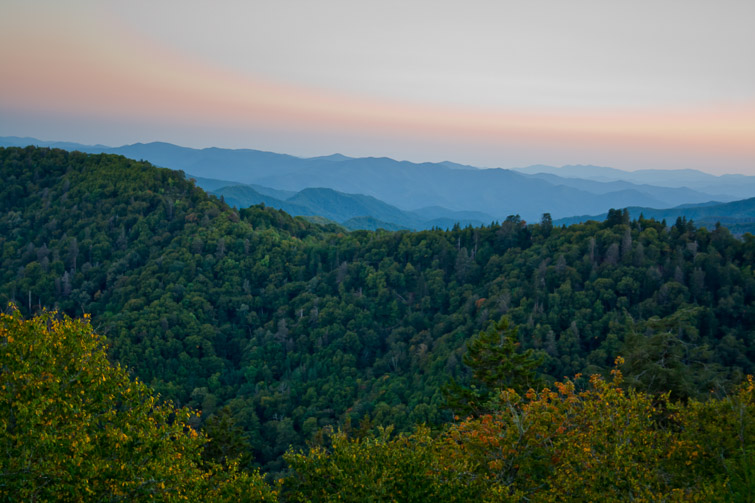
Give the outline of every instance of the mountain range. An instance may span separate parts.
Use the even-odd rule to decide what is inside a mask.
[[[226,203],[237,208],[244,208],[260,203],[285,211],[294,216],[319,216],[338,223],[350,230],[362,229],[373,230],[380,228],[388,230],[412,230],[453,227],[457,223],[463,226],[471,225],[476,227],[494,222],[494,217],[478,212],[453,211],[438,207],[428,207],[413,211],[404,211],[370,196],[358,194],[347,194],[327,188],[308,188],[292,193],[284,191],[268,191],[263,187],[238,184],[225,186],[212,190],[207,188],[216,185],[214,180],[206,179],[197,179],[197,184],[209,192],[223,198]]]
[[[727,198],[742,199],[752,197],[755,193],[755,177],[738,174],[726,174],[718,176],[692,169],[659,170],[645,169],[633,171],[626,171],[613,168],[585,165],[570,165],[559,167],[536,165],[523,168],[516,168],[515,171],[525,174],[534,174],[542,177],[546,175],[554,175],[560,178],[562,183],[577,183],[572,179],[588,180],[605,183],[616,182],[628,182],[632,184],[649,185],[666,188],[676,188],[683,187],[713,195],[719,200],[723,200]]]
[[[353,158],[339,154],[308,158],[249,149],[194,149],[161,142],[139,143],[118,147],[42,141],[32,138],[2,137],[0,146],[38,145],[92,153],[112,153],[149,161],[156,165],[183,171],[206,190],[224,198],[228,203],[240,207],[263,203],[295,215],[324,217],[349,228],[421,229],[452,226],[456,222],[475,226],[501,220],[516,213],[526,220],[538,220],[547,211],[555,219],[586,215],[602,215],[610,208],[648,208],[676,208],[682,205],[698,204],[715,205],[755,196],[755,176],[735,175],[716,176],[694,170],[641,170],[632,172],[597,166],[564,166],[559,168],[539,165],[513,169],[481,169],[451,162],[415,163],[382,157]]]
[[[718,224],[725,225],[734,235],[740,235],[748,232],[755,234],[755,197],[727,203],[711,203],[683,205],[667,209],[656,209],[644,207],[627,207],[631,219],[637,219],[641,215],[645,218],[652,218],[659,221],[664,220],[670,223],[680,217],[693,221],[699,227],[713,228]],[[569,217],[555,220],[553,224],[562,225],[568,225],[585,222],[590,220],[602,221],[606,218],[607,212],[598,215]]]

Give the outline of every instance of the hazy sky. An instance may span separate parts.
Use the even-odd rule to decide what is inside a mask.
[[[246,147],[310,156],[334,153],[386,156],[417,161],[449,160],[487,167],[512,167],[533,164],[601,164],[625,169],[690,167],[712,172],[755,172],[755,0],[559,1],[424,1],[286,0],[206,1],[2,0],[0,7],[0,134],[113,145],[161,140],[188,146]]]

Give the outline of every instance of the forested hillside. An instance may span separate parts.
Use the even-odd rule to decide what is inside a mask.
[[[505,314],[517,328],[521,346],[543,361],[537,369],[547,383],[576,373],[607,374],[618,354],[626,358],[621,367],[627,383],[652,394],[670,391],[673,399],[703,398],[711,391],[725,391],[752,371],[755,358],[755,238],[736,239],[723,227],[708,232],[681,220],[669,228],[654,220],[629,220],[627,212],[610,211],[606,221],[555,228],[546,215],[540,223],[529,224],[514,216],[488,227],[416,232],[342,232],[267,208],[232,209],[186,181],[183,174],[112,155],[92,155],[37,148],[0,148],[0,254],[0,303],[14,302],[26,315],[52,307],[74,316],[91,313],[93,327],[109,339],[111,356],[166,398],[201,410],[204,423],[229,421],[241,428],[237,440],[252,450],[255,462],[275,471],[283,468],[282,454],[292,445],[302,446],[325,426],[363,425],[366,430],[382,425],[406,432],[419,422],[435,427],[453,418],[441,388],[453,378],[464,387],[473,376],[462,360],[468,339]]]

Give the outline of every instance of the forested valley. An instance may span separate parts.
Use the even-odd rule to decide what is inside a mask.
[[[73,487],[76,445],[90,445],[92,459],[116,455],[140,468],[81,471],[80,479],[106,481],[93,489],[132,500],[193,498],[301,501],[419,501],[432,498],[491,501],[690,500],[749,500],[755,489],[753,453],[755,394],[751,378],[755,356],[755,238],[747,233],[739,240],[721,225],[710,232],[687,221],[630,220],[627,211],[611,210],[606,221],[557,227],[546,213],[536,224],[513,216],[486,226],[415,232],[347,231],[336,225],[320,225],[262,206],[236,210],[198,188],[181,173],[120,157],[30,147],[0,149],[0,300],[4,312],[0,335],[5,460],[0,489],[30,496],[39,483],[22,463],[41,452],[55,452],[60,465],[43,478],[50,487]],[[71,404],[55,379],[72,382],[101,407],[86,424],[107,434],[76,437],[57,452],[41,445],[58,425],[88,418],[87,406]],[[154,447],[149,456],[131,444],[143,434]],[[125,445],[111,429],[131,438],[127,454],[119,454]],[[105,410],[139,419],[102,419]],[[87,498],[72,488],[68,499]]]

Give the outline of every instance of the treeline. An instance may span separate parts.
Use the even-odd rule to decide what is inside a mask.
[[[270,472],[284,469],[283,453],[321,437],[323,429],[392,427],[399,432],[409,432],[417,423],[438,429],[454,417],[443,391],[450,378],[464,387],[475,377],[463,360],[468,339],[505,314],[518,329],[519,351],[529,350],[542,362],[537,371],[545,384],[579,373],[608,375],[616,356],[623,354],[625,382],[652,395],[670,392],[672,400],[705,399],[711,391],[723,393],[753,371],[755,322],[755,239],[749,235],[738,241],[723,226],[709,232],[681,219],[672,225],[642,218],[631,222],[625,212],[613,210],[606,221],[555,228],[547,216],[534,225],[514,216],[486,227],[416,232],[342,232],[259,206],[237,211],[193,186],[182,174],[117,156],[68,153],[61,150],[0,148],[0,254],[0,303],[15,302],[26,315],[51,307],[74,316],[91,313],[93,326],[108,338],[111,356],[166,398],[203,412],[192,424],[215,430],[218,458],[225,450],[254,453],[242,463],[263,465]]]

